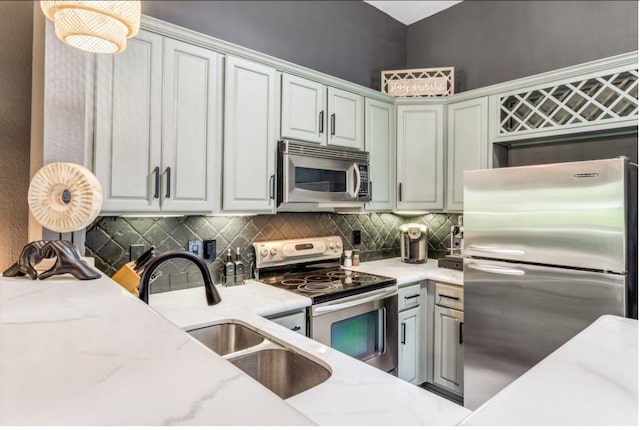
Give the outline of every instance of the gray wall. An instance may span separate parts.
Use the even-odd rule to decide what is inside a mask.
[[[17,259],[22,248],[28,241],[28,215],[27,194],[29,179],[30,120],[31,112],[31,79],[33,2],[14,2],[0,2],[0,27],[2,35],[0,41],[0,202],[0,271],[4,270]]]
[[[380,70],[404,67],[406,60],[406,26],[378,10],[361,1],[144,1],[141,8],[144,14],[188,28],[245,47],[365,86],[379,89]]]
[[[407,62],[409,68],[454,66],[457,77],[456,92],[468,90],[614,55],[638,49],[638,2],[634,1],[465,1],[452,7],[409,26],[407,36]]]

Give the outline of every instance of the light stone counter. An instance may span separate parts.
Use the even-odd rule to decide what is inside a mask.
[[[273,314],[301,308],[311,304],[310,299],[250,280],[246,285],[219,289],[223,302],[211,307],[206,306],[203,287],[151,295],[150,302],[152,307],[177,325],[186,329],[199,327],[212,322],[233,319],[245,322],[271,335],[284,344],[319,359],[332,369],[331,378],[319,385],[284,401],[319,425],[384,425],[388,426],[409,425],[454,425],[469,414],[469,410],[381,371],[259,316]]]
[[[426,263],[422,264],[411,264],[401,262],[400,257],[393,258],[360,263],[358,266],[350,267],[351,270],[365,272],[376,275],[385,276],[396,278],[398,285],[402,285],[416,282],[427,279],[437,281],[458,285],[463,285],[463,272],[456,270],[443,268],[439,268],[436,259],[428,259]],[[346,266],[345,269],[350,269]]]
[[[105,276],[95,281],[79,281],[69,276],[51,278],[45,281],[33,281],[23,278],[0,278],[0,425],[309,425],[313,422],[231,364],[192,340],[180,329],[153,311],[145,304]],[[205,303],[204,291],[200,289],[201,299]]]
[[[309,306],[309,299],[255,282],[242,286],[219,289],[223,302],[212,307],[206,306],[203,287],[151,295],[151,304],[161,315],[104,276],[96,281],[79,281],[67,276],[34,282],[23,278],[0,278],[0,425],[308,425],[314,423],[332,425],[452,425],[464,418],[470,411],[373,368],[259,316],[284,312]],[[222,358],[191,338],[170,321],[186,329],[228,319],[241,320],[279,339],[286,345],[313,356],[329,365],[333,373],[325,383],[284,401]]]
[[[486,402],[461,424],[468,425],[493,426],[543,426],[552,425],[593,426],[638,426],[638,321],[610,315],[604,315]]]

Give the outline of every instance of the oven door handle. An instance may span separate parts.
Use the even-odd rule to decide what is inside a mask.
[[[313,314],[318,315],[350,308],[363,304],[390,297],[397,295],[397,285],[392,287],[388,287],[380,290],[375,290],[372,294],[366,293],[357,295],[362,297],[355,300],[347,300],[339,303],[323,305],[323,304],[313,306]]]

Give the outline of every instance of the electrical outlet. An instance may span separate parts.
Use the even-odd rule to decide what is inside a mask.
[[[131,244],[129,248],[129,261],[133,261],[135,260],[139,257],[146,251],[147,247],[145,244]]]
[[[215,260],[216,256],[217,256],[216,249],[216,240],[204,240],[204,259],[209,260]]]
[[[189,240],[187,250],[192,253],[195,254],[201,258],[203,258],[203,241],[198,239],[194,240]]]
[[[359,230],[354,230],[353,233],[353,241],[352,241],[354,246],[362,244],[361,243],[361,231]]]

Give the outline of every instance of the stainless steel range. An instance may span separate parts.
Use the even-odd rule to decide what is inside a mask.
[[[396,279],[347,270],[340,267],[340,257],[343,250],[340,236],[322,237],[253,243],[256,254],[256,279],[269,285],[311,298],[313,304],[308,310],[308,336],[324,344],[365,362],[387,372],[395,373],[397,368],[398,331],[397,308],[397,288]]]

